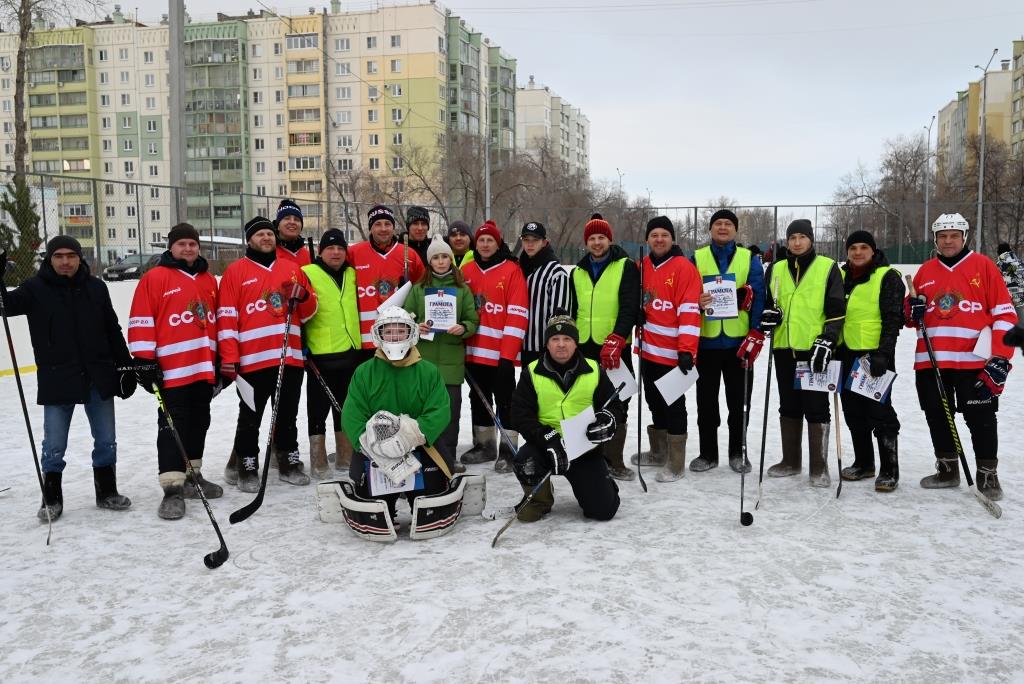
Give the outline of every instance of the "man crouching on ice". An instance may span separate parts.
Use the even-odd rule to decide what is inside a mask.
[[[418,339],[418,327],[410,314],[399,308],[393,307],[382,312],[372,326],[371,333],[376,350],[374,357],[360,365],[354,373],[342,411],[343,429],[359,451],[352,458],[349,472],[358,504],[344,500],[349,526],[360,536],[386,542],[395,537],[393,526],[398,498],[404,493],[412,509],[416,499],[440,494],[448,488],[449,477],[429,452],[437,453],[431,446],[447,426],[450,418],[449,399],[441,373],[435,365],[421,358],[415,346]],[[453,525],[462,503],[453,499],[450,515],[442,515],[439,525],[450,517]],[[364,508],[367,515],[353,515],[353,505]],[[383,503],[388,507],[389,519],[375,513],[383,510]],[[414,516],[413,531],[418,522]]]
[[[557,314],[548,321],[545,331],[545,351],[540,359],[527,365],[522,373],[511,403],[511,420],[526,442],[515,457],[514,470],[526,494],[530,493],[549,471],[554,475],[565,475],[585,516],[599,521],[613,518],[619,506],[618,487],[610,475],[600,445],[613,438],[618,424],[624,421],[624,409],[617,396],[601,409],[616,390],[598,363],[583,356],[578,349],[578,330],[574,321],[569,315]],[[595,447],[570,462],[562,438],[561,421],[577,415],[589,407],[595,408],[595,420],[587,427],[586,436]],[[550,477],[526,505],[517,507],[519,521],[535,522],[552,510],[554,500]]]

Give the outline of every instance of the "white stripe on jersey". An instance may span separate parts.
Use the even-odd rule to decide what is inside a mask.
[[[165,345],[157,348],[156,351],[158,357],[167,356],[197,349],[208,347],[215,351],[216,347],[216,342],[204,336],[190,340]]]
[[[214,367],[212,362],[207,361],[187,366],[171,369],[163,371],[162,375],[165,380],[172,380],[208,372],[213,373]]]

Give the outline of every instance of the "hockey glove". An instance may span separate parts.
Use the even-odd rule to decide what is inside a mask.
[[[612,333],[606,339],[600,351],[600,361],[603,368],[608,369],[618,368],[620,366],[622,353],[626,346],[626,340],[619,335]]]
[[[281,292],[285,295],[287,300],[299,303],[305,302],[309,297],[309,292],[302,284],[288,280],[283,282],[281,286]]]
[[[117,396],[122,399],[127,399],[131,397],[136,390],[138,385],[136,376],[134,366],[130,366],[123,368],[117,368],[118,380],[118,388],[116,392]]]
[[[587,426],[586,435],[590,442],[596,444],[606,442],[612,439],[617,429],[617,422],[613,414],[606,409],[602,409],[596,412],[594,421]]]
[[[504,386],[514,390],[515,384],[515,366],[513,361],[507,359],[501,358],[498,362],[496,377],[495,379],[498,386]]]
[[[570,463],[560,435],[556,430],[553,429],[544,435],[545,445],[545,454],[549,461],[553,475],[564,475],[569,468]]]
[[[536,486],[543,478],[547,471],[543,466],[544,464],[538,463],[539,457],[538,452],[534,449],[520,449],[517,453],[513,463],[514,470],[522,483],[529,487]]]
[[[905,318],[907,327],[920,327],[926,312],[927,306],[926,298],[920,294],[913,297],[907,297],[905,301]]]
[[[889,355],[881,351],[875,351],[870,354],[868,358],[868,371],[872,377],[882,377],[889,369]]]
[[[686,374],[694,368],[694,359],[692,353],[688,352],[679,352],[678,355],[677,364],[681,371]]]
[[[1024,327],[1016,326],[1005,333],[1003,340],[1005,345],[1020,347],[1024,347]]]
[[[782,323],[784,313],[781,308],[765,308],[762,313],[760,330],[764,333],[769,334]]]
[[[748,284],[746,284],[737,289],[737,301],[738,309],[742,311],[749,312],[751,309],[753,302],[753,288]]]
[[[140,359],[134,359],[134,372],[139,385],[141,385],[143,389],[152,394],[153,392],[152,386],[162,387],[162,373],[158,363],[154,360]]]
[[[811,350],[810,367],[812,373],[822,373],[826,371],[831,360],[834,351],[835,345],[833,341],[827,338],[819,336],[814,342]]]
[[[765,336],[762,332],[756,329],[750,329],[747,336],[741,344],[736,354],[743,368],[752,368],[756,359],[760,353],[763,347]]]
[[[371,456],[376,456],[386,459],[399,459],[425,443],[425,437],[420,430],[416,420],[404,414],[397,416],[387,411],[381,410],[374,414],[366,423],[366,430],[360,439],[361,446],[368,450]]]
[[[234,381],[237,377],[238,373],[238,365],[235,363],[225,363],[221,362],[219,370],[220,375],[226,379],[229,383]]]
[[[1009,372],[1013,367],[1007,359],[1000,357],[991,357],[978,375],[974,385],[975,391],[979,399],[986,401],[1001,394]]]

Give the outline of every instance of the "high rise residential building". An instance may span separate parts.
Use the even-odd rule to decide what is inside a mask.
[[[492,160],[500,164],[508,164],[516,152],[516,60],[503,52],[499,47],[488,44],[488,126]]]
[[[526,86],[516,90],[516,143],[520,152],[537,156],[544,147],[561,162],[567,171],[589,176],[589,120],[581,110],[553,92],[549,87],[538,85],[531,74]]]
[[[980,135],[982,114],[981,99],[984,90],[985,99],[986,140],[989,144],[996,141],[1009,145],[1011,126],[1010,116],[1011,106],[1010,100],[1012,80],[1008,61],[1004,61],[1000,69],[989,71],[984,82],[980,79],[969,83],[967,90],[958,92],[957,99],[945,106],[939,113],[939,135],[938,139],[939,171],[949,177],[954,177],[962,171],[967,163],[971,140]],[[944,121],[948,121],[948,136],[945,132]]]
[[[448,125],[451,132],[482,136],[487,104],[488,68],[489,50],[483,35],[467,25],[465,20],[457,16],[449,16],[447,33],[448,57]]]
[[[1024,155],[1024,39],[1013,41],[1012,73],[1011,90],[1011,152],[1017,156]]]

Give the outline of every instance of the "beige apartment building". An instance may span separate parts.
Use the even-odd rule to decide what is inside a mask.
[[[566,169],[573,173],[589,176],[590,142],[589,120],[582,111],[560,96],[547,86],[539,85],[531,74],[527,86],[516,89],[516,109],[517,113],[516,132],[517,149],[522,153],[536,155],[545,146],[560,159]]]

